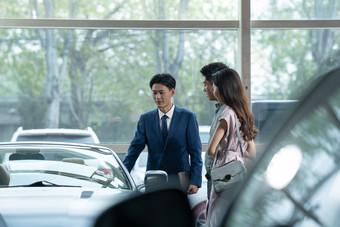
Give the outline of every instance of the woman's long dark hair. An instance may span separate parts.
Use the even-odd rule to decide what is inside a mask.
[[[214,84],[218,89],[222,99],[223,103],[231,107],[235,111],[238,118],[241,124],[240,128],[244,135],[244,140],[248,141],[256,138],[257,130],[254,124],[254,118],[249,106],[248,98],[246,94],[245,90],[242,84],[240,77],[236,71],[230,68],[225,68],[213,74],[213,80]]]

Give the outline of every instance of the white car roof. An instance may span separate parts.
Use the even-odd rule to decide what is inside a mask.
[[[18,137],[21,136],[39,136],[49,135],[54,136],[52,135],[59,136],[57,135],[72,136],[88,136],[92,138],[94,142],[94,143],[98,144],[100,143],[98,138],[94,131],[89,127],[86,129],[76,129],[56,128],[35,129],[29,129],[23,130],[20,126],[15,133],[13,135],[11,139],[11,142],[16,142]]]
[[[18,133],[21,135],[38,135],[51,134],[60,135],[58,134],[76,135],[88,135],[92,134],[90,132],[86,130],[76,129],[68,129],[59,128],[55,129],[33,129],[23,130]]]

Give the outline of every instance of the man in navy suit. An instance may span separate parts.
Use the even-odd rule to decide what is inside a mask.
[[[166,171],[170,179],[176,179],[178,172],[189,171],[190,175],[190,182],[187,191],[188,194],[194,194],[198,192],[198,188],[201,187],[202,175],[202,160],[201,155],[202,149],[196,116],[193,112],[179,107],[173,104],[172,99],[175,93],[176,82],[171,74],[156,74],[151,80],[149,85],[152,90],[153,98],[158,108],[143,114],[140,117],[134,137],[130,145],[126,156],[123,162],[130,173],[138,157],[147,144],[148,152],[147,170],[162,170]]]

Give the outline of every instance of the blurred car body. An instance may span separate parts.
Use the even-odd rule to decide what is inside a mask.
[[[94,222],[99,214],[109,207],[125,198],[130,198],[141,192],[140,191],[116,154],[108,148],[99,146],[67,143],[39,142],[17,142],[15,143],[0,143],[0,226],[12,227],[23,226],[56,226],[60,227],[73,226],[93,226]]]
[[[192,212],[186,196],[180,189],[169,189],[152,191],[152,192],[143,194],[143,196],[137,196],[132,200],[128,200],[114,205],[101,214],[98,218],[94,226],[95,227],[119,227],[117,226],[126,227],[195,227],[194,219],[192,217]],[[166,209],[158,209],[163,207],[166,206]],[[150,218],[152,214],[153,218]]]
[[[20,126],[14,133],[11,139],[11,142],[22,141],[47,141],[75,143],[97,144],[101,143],[100,142],[96,134],[90,126],[85,129],[71,129],[57,128],[35,129],[30,129],[24,130]]]

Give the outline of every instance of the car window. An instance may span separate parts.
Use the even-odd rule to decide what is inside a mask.
[[[200,139],[202,144],[207,144],[209,142],[210,134],[210,125],[200,125],[199,128],[199,133]]]
[[[10,180],[7,186],[12,187],[26,185],[30,185],[40,181],[45,182],[49,182],[57,185],[61,185],[98,188],[113,188],[128,189],[130,186],[121,167],[111,152],[104,152],[97,149],[92,150],[74,147],[55,147],[33,146],[21,147],[10,146],[8,147],[2,146],[0,152],[2,159],[0,164],[8,171]]]
[[[340,193],[340,152],[340,93],[339,89],[328,99],[323,100],[317,108],[306,112],[299,122],[286,133],[272,149],[267,151],[266,157],[262,159],[254,174],[244,187],[244,191],[240,195],[224,226],[250,226],[254,223],[259,226],[337,226],[340,221],[339,213]]]
[[[266,139],[262,132],[265,128],[269,128],[276,127],[276,122],[280,119],[286,115],[290,113],[290,112],[298,102],[297,100],[263,100],[257,101],[252,102],[252,111],[254,118],[255,122],[254,123],[258,130],[257,137],[256,135],[255,143],[264,143]]]

